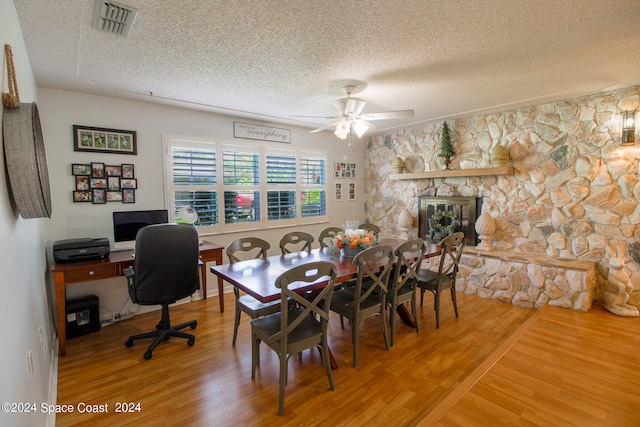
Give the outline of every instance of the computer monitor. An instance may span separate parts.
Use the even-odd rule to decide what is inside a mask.
[[[159,210],[122,211],[113,211],[114,250],[121,250],[134,249],[136,236],[139,230],[148,225],[164,223],[168,223],[168,210],[163,209]]]

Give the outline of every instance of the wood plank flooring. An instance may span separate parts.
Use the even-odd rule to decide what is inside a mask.
[[[586,314],[553,307],[537,311],[459,293],[460,319],[456,319],[449,301],[443,298],[440,329],[436,329],[431,297],[425,296],[425,307],[419,308],[420,334],[398,322],[395,347],[385,351],[378,319],[363,321],[358,369],[351,368],[352,347],[349,325],[342,331],[337,316],[330,321],[330,345],[340,367],[333,372],[336,391],[330,391],[318,351],[304,351],[302,361],[293,356],[289,362],[289,378],[285,400],[285,416],[278,417],[278,363],[274,353],[263,345],[256,379],[251,381],[251,355],[248,318],[243,315],[236,347],[231,346],[234,312],[230,297],[224,314],[219,313],[217,297],[170,308],[174,324],[197,318],[196,344],[189,348],[183,339],[172,339],[160,345],[147,362],[142,356],[149,341],[138,341],[129,349],[123,345],[129,335],[154,329],[160,312],[141,315],[67,342],[67,356],[59,358],[58,404],[108,404],[109,413],[74,413],[58,415],[56,426],[133,426],[148,425],[171,426],[292,426],[337,425],[341,426],[482,425],[640,425],[640,319],[619,318],[596,307]],[[118,402],[140,403],[140,412],[115,413]]]

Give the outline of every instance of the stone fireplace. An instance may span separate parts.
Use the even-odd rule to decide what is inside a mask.
[[[477,241],[477,235],[475,231],[475,223],[481,210],[482,202],[482,197],[472,197],[452,196],[448,197],[426,196],[418,196],[418,237],[423,238],[429,237],[429,230],[428,219],[432,217],[436,211],[453,211],[462,223],[462,230],[468,245],[475,246]]]
[[[499,144],[509,151],[514,174],[505,175],[447,175],[425,174],[443,170],[442,159],[439,155],[442,127],[440,122],[371,137],[367,145],[365,170],[366,190],[365,217],[373,218],[384,229],[393,230],[401,206],[418,218],[418,233],[421,238],[427,234],[428,206],[423,214],[418,205],[420,196],[482,197],[482,212],[494,217],[496,229],[489,241],[496,250],[483,253],[476,250],[471,241],[465,252],[469,273],[460,284],[466,292],[525,306],[555,305],[585,311],[593,301],[601,302],[610,271],[610,252],[623,254],[624,262],[623,270],[629,278],[634,292],[640,294],[640,261],[628,255],[627,248],[636,244],[640,236],[640,180],[638,176],[638,146],[621,146],[619,111],[640,109],[640,85],[627,88],[509,110],[484,113],[448,121],[456,154],[450,166],[451,170],[459,171],[491,168],[490,153]],[[424,177],[390,179],[393,173],[391,160],[401,157],[407,165],[405,173],[425,173]],[[475,229],[468,224],[467,233]]]

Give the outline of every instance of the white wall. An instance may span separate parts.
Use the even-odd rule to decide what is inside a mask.
[[[46,137],[52,190],[53,216],[46,232],[49,248],[56,240],[81,237],[107,237],[113,242],[111,213],[115,210],[157,209],[165,207],[161,148],[163,135],[219,140],[252,145],[251,140],[233,138],[233,120],[269,125],[265,123],[148,103],[44,88],[39,88],[39,108],[44,133]],[[285,146],[298,149],[320,149],[328,151],[328,196],[330,224],[340,226],[347,219],[364,220],[364,141],[354,141],[351,147],[328,132],[310,134],[309,129],[278,125],[292,130],[292,144]],[[71,163],[89,163],[93,161],[111,164],[133,163],[138,184],[135,204],[110,203],[99,205],[72,202],[74,182],[71,170]],[[80,125],[137,131],[138,151],[137,156],[73,151],[72,125]],[[118,311],[128,299],[124,278],[68,286],[67,297],[94,294],[100,297],[101,316]],[[334,202],[332,169],[335,161],[356,163],[360,170],[356,182],[360,195],[356,201]],[[282,234],[292,228],[278,228],[250,233],[272,242],[273,254],[278,252],[277,242]],[[202,238],[224,245],[246,234],[234,232],[207,236]],[[217,295],[216,278],[208,271],[208,296]],[[304,227],[306,231],[316,235],[329,224],[324,223]],[[283,143],[269,143],[276,147],[283,147]],[[233,299],[227,298],[227,309],[231,308],[229,302]],[[134,307],[128,302],[125,309]]]
[[[0,175],[0,324],[3,328],[0,356],[0,402],[36,402],[38,412],[27,414],[0,413],[0,425],[23,426],[43,425],[52,420],[39,411],[41,403],[55,403],[56,368],[54,332],[49,306],[46,280],[48,276],[45,249],[45,230],[52,222],[48,219],[22,219],[12,205],[9,187],[4,170],[4,151],[0,150],[0,161],[3,171]],[[29,103],[36,101],[36,88],[13,2],[9,0],[0,0],[0,45],[10,44],[13,52],[21,103]],[[3,48],[2,53],[2,92],[8,92],[6,68]],[[27,353],[32,352],[33,376],[29,376]],[[38,328],[42,331],[42,347],[41,349]]]

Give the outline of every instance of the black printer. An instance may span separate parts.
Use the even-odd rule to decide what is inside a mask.
[[[72,262],[100,259],[108,257],[110,252],[110,246],[108,238],[76,238],[56,241],[53,246],[53,254],[55,262],[59,263]]]

